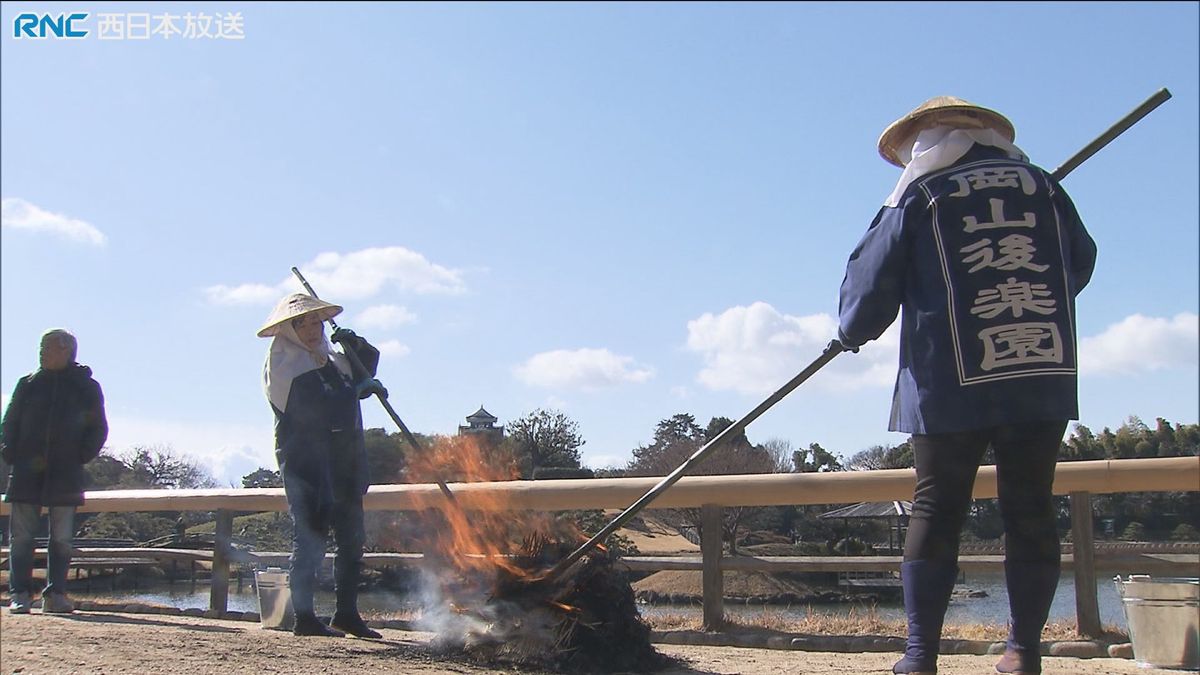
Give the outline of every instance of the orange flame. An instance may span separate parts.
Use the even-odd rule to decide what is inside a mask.
[[[499,494],[493,495],[473,494],[471,500],[471,511],[448,505],[439,512],[445,522],[433,527],[426,545],[426,553],[444,560],[460,572],[489,572],[499,568],[518,578],[526,578],[531,571],[517,564],[513,556],[531,533],[548,534],[555,529],[555,521],[550,514],[533,514],[509,510],[509,497]],[[440,437],[419,456],[411,459],[408,469],[409,480],[415,482],[433,482],[440,479],[448,483],[462,483],[515,480],[519,478],[518,462],[505,445],[479,441],[478,437],[467,435]]]

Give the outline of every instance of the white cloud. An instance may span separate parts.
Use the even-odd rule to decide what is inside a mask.
[[[261,284],[245,284],[235,287],[220,285],[208,287],[204,291],[210,302],[222,305],[246,305],[269,304],[277,301],[289,292],[278,288]]]
[[[176,456],[185,456],[208,468],[221,486],[232,484],[240,486],[241,477],[260,467],[275,470],[277,466],[274,454],[273,424],[268,410],[262,424],[216,424],[209,422],[194,422],[165,419],[148,419],[133,415],[110,412],[108,416],[110,431],[106,446],[109,452],[121,454],[135,447],[168,446]]]
[[[409,354],[411,350],[408,346],[396,340],[388,340],[374,345],[382,355],[398,358],[403,357]]]
[[[61,214],[49,212],[20,198],[5,198],[0,201],[0,227],[21,229],[37,232],[44,232],[78,242],[99,246],[105,246],[107,237],[98,229],[90,223]]]
[[[819,355],[837,333],[837,321],[824,313],[800,317],[782,314],[765,302],[756,302],[748,306],[731,307],[718,315],[707,313],[688,323],[687,349],[701,355],[705,363],[696,380],[711,391],[729,390],[756,395],[774,392]],[[844,391],[891,386],[895,378],[898,344],[898,321],[877,340],[863,347],[858,354],[844,355],[826,368],[833,373],[819,379],[825,388]]]
[[[313,261],[299,266],[301,273],[322,298],[333,298],[335,302],[368,298],[387,288],[419,294],[456,294],[465,292],[466,288],[462,272],[429,262],[423,255],[402,247],[367,248],[344,254],[329,252],[319,254]],[[287,294],[304,291],[295,276],[288,276],[275,285],[251,283],[234,286],[216,285],[204,289],[210,301],[216,304],[269,304]]]
[[[1196,366],[1198,347],[1200,343],[1200,318],[1197,314],[1184,312],[1169,318],[1150,317],[1134,314],[1109,327],[1099,335],[1081,339],[1079,347],[1080,372],[1084,375],[1127,374],[1165,369],[1180,366]]]
[[[390,329],[398,326],[416,321],[416,315],[403,306],[389,305],[375,305],[367,308],[357,315],[354,324],[365,328]]]
[[[573,389],[592,390],[624,383],[639,383],[650,379],[654,373],[653,369],[635,364],[632,357],[616,355],[606,349],[584,349],[574,350],[556,350],[537,354],[513,369],[516,377],[526,384],[555,389]]]

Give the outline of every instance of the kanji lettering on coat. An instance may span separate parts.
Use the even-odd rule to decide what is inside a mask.
[[[1049,266],[1031,262],[1036,249],[1032,244],[1032,239],[1026,236],[1014,234],[1000,239],[997,252],[992,249],[992,240],[985,238],[975,243],[962,248],[959,252],[971,254],[962,259],[963,263],[975,263],[967,272],[972,273],[990,267],[1005,271],[1024,269],[1043,273]]]
[[[958,183],[958,190],[948,196],[953,197],[962,197],[969,196],[973,190],[979,190],[991,188],[1015,188],[1020,187],[1026,196],[1035,194],[1037,187],[1032,175],[1027,169],[1020,167],[1004,167],[1002,168],[978,168],[973,170],[951,175],[950,179]]]
[[[979,368],[985,371],[989,371],[1006,366],[1023,365],[1034,363],[1063,363],[1063,345],[1057,325],[1053,323],[1017,323],[988,328],[980,331],[978,335],[984,346],[984,356]]]
[[[1005,283],[999,284],[995,288],[979,290],[970,313],[985,319],[994,318],[1007,310],[1012,312],[1013,318],[1020,318],[1025,311],[1046,315],[1055,313],[1057,304],[1046,284],[1034,284],[1024,281],[1019,282],[1010,276]]]
[[[1020,220],[1007,220],[1004,215],[1004,203],[1002,199],[990,198],[989,203],[992,222],[979,222],[975,216],[963,216],[965,226],[964,231],[971,233],[980,230],[1013,227],[1032,228],[1036,226],[1036,218],[1033,212],[1025,212]]]

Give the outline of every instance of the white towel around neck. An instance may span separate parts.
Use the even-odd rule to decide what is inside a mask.
[[[271,404],[282,413],[286,411],[286,407],[292,383],[295,378],[312,370],[322,367],[331,359],[339,370],[347,376],[351,376],[351,369],[347,357],[333,348],[327,337],[322,340],[322,344],[315,350],[310,350],[303,345],[290,321],[281,325],[277,334],[273,337],[264,366],[264,391]]]
[[[1025,153],[993,129],[965,129],[946,126],[936,126],[920,131],[909,146],[902,146],[898,151],[899,159],[905,163],[905,168],[896,186],[884,203],[888,207],[896,207],[909,185],[918,178],[951,165],[965,155],[974,144],[997,147],[1007,152],[1014,159],[1028,161]]]

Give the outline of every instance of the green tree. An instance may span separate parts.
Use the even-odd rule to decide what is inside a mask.
[[[705,438],[705,431],[696,423],[693,414],[680,413],[657,423],[651,444],[632,449],[632,459],[627,468],[629,475],[666,475],[701,446]]]
[[[372,428],[364,430],[364,440],[368,463],[369,479],[371,484],[394,484],[402,482],[406,463],[406,441],[400,432],[390,434],[381,428]]]
[[[85,466],[85,481],[86,489],[95,490],[115,489],[119,487],[127,471],[126,465],[117,457],[105,451]]]
[[[283,487],[283,481],[279,471],[260,467],[253,472],[245,475],[242,479],[242,484],[244,488],[276,488]]]
[[[1121,536],[1121,539],[1132,541],[1144,541],[1146,537],[1146,528],[1139,522],[1134,521],[1128,524]]]
[[[626,474],[636,476],[657,476],[666,475],[675,470],[705,444],[718,436],[734,422],[727,417],[713,417],[705,428],[700,427],[692,414],[680,413],[657,423],[652,443],[634,449]],[[742,431],[725,439],[720,447],[713,448],[705,459],[689,471],[695,475],[721,475],[777,472],[776,454],[765,446],[752,444]],[[748,507],[727,507],[724,511],[722,534],[731,554],[736,554],[738,534],[744,520],[759,511]],[[664,520],[673,521],[676,526],[690,525],[700,531],[701,526],[700,509],[678,509],[664,514]]]
[[[840,471],[845,470],[838,457],[829,452],[817,443],[811,443],[807,449],[795,450],[792,454],[792,460],[793,470],[798,473]]]
[[[520,465],[522,478],[532,478],[539,468],[581,468],[580,449],[585,443],[580,434],[578,423],[561,411],[538,408],[526,415],[507,424],[508,442]]]
[[[1098,435],[1083,425],[1075,425],[1073,432],[1063,443],[1060,453],[1060,461],[1187,456],[1200,455],[1200,425],[1174,425],[1162,418],[1156,418],[1153,430],[1136,416],[1131,416],[1116,431],[1106,428]],[[1135,522],[1142,528],[1142,536],[1157,540],[1168,538],[1179,524],[1200,522],[1200,493],[1192,492],[1157,492],[1095,494],[1093,503],[1099,520],[1110,523],[1115,532],[1122,532]],[[1060,508],[1065,508],[1065,498],[1060,498]]]

